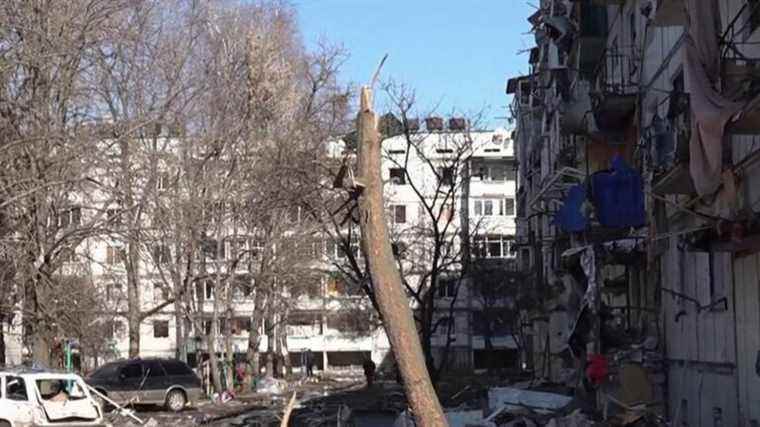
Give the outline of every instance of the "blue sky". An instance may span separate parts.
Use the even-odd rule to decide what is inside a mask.
[[[418,106],[423,113],[437,106],[437,113],[446,116],[453,112],[471,114],[485,110],[484,121],[490,127],[506,126],[505,120],[499,118],[507,115],[505,107],[509,101],[504,92],[506,79],[527,71],[527,54],[517,52],[531,47],[532,39],[526,19],[535,9],[524,0],[473,0],[467,1],[434,0],[292,0],[298,12],[301,30],[307,46],[313,46],[320,38],[343,45],[350,53],[341,77],[345,82],[364,83],[370,78],[382,56],[387,52],[389,56],[380,79],[391,78],[415,89]],[[381,110],[385,102],[378,98],[377,107]]]

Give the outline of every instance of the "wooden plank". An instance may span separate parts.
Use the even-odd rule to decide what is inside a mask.
[[[711,312],[707,311],[703,312],[699,311],[695,317],[695,325],[697,353],[695,360],[711,361],[715,361],[715,320]],[[694,294],[701,307],[709,304],[711,300],[710,254],[706,252],[694,252],[695,287],[696,291]]]
[[[754,261],[755,273],[747,283],[747,295],[748,307],[747,312],[751,314],[749,326],[747,331],[748,339],[747,370],[748,374],[748,408],[751,408],[750,413],[750,420],[756,420],[760,421],[760,378],[755,371],[756,359],[760,350],[760,291],[758,287],[760,280],[758,276],[760,272],[760,256],[754,256],[750,258]]]
[[[737,326],[737,371],[740,413],[745,415],[746,409],[747,388],[746,355],[747,352],[746,345],[745,333],[747,326],[746,300],[744,298],[744,290],[747,279],[748,257],[735,258],[734,264],[736,301]]]
[[[697,308],[693,302],[685,302],[683,306],[688,315],[681,317],[683,334],[688,350],[686,360],[700,360],[698,344],[698,323],[697,319],[699,315]],[[696,254],[692,252],[686,252],[686,273],[684,287],[684,294],[692,296],[697,295],[697,286]]]

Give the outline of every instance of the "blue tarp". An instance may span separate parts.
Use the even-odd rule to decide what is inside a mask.
[[[570,188],[563,205],[555,214],[553,222],[564,232],[580,232],[585,230],[587,226],[587,219],[581,211],[582,206],[586,198],[586,190],[584,185],[580,184]]]
[[[612,160],[612,170],[597,172],[591,177],[592,183],[593,203],[596,210],[597,218],[602,226],[616,228],[640,227],[645,225],[646,217],[644,206],[644,196],[641,176],[633,169],[626,165],[624,161],[619,155]]]

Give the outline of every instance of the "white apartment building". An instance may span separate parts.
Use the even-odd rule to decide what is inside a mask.
[[[428,273],[434,244],[428,235],[433,233],[431,212],[438,218],[439,232],[449,235],[440,251],[450,254],[444,262],[444,273],[437,288],[435,322],[442,324],[433,335],[431,346],[441,348],[445,346],[451,330],[451,344],[448,361],[453,368],[485,368],[486,342],[483,331],[487,329],[492,348],[490,353],[506,367],[516,366],[519,357],[508,319],[493,319],[494,306],[509,307],[512,303],[509,295],[497,295],[484,299],[479,287],[478,279],[471,275],[460,273],[468,253],[472,263],[487,266],[503,277],[513,268],[514,256],[512,249],[515,233],[516,172],[513,143],[507,130],[469,131],[463,119],[450,119],[445,129],[441,118],[427,118],[425,131],[419,131],[416,120],[409,122],[410,133],[393,136],[384,141],[383,178],[386,182],[385,196],[389,211],[389,220],[397,252],[410,251],[403,263],[407,282],[419,283],[419,277]],[[484,328],[484,322],[489,322],[492,327]],[[468,245],[463,245],[463,239],[469,240]],[[489,310],[489,316],[484,316],[484,310]]]
[[[461,182],[447,207],[452,215],[451,243],[461,248],[461,237],[467,233],[472,237],[471,248],[481,263],[490,263],[500,269],[509,270],[514,257],[511,248],[515,232],[515,173],[513,144],[506,130],[471,132],[464,129],[444,129],[430,124],[428,132],[416,132],[413,138],[424,138],[425,153],[412,153],[406,164],[408,175],[399,178],[398,160],[408,148],[404,136],[391,137],[384,142],[386,153],[384,170],[387,187],[386,195],[390,210],[389,221],[399,242],[411,243],[419,234],[422,204],[411,183],[425,183],[420,189],[429,199],[438,179],[423,157],[434,163],[440,178]],[[391,347],[383,330],[370,320],[372,311],[367,298],[343,283],[334,266],[346,255],[332,242],[316,238],[311,244],[317,257],[308,261],[314,273],[311,283],[301,286],[305,291],[291,299],[286,330],[287,349],[294,366],[299,366],[301,352],[308,348],[314,353],[318,368],[329,369],[360,365],[364,357],[370,357],[381,367]],[[61,268],[61,274],[90,277],[103,300],[104,321],[93,324],[93,332],[109,337],[108,351],[97,355],[99,362],[128,357],[129,343],[126,319],[120,316],[127,308],[127,273],[123,260],[125,241],[116,233],[110,232],[88,238],[79,245]],[[168,297],[167,272],[175,260],[173,243],[157,233],[154,245],[143,245],[137,266],[142,310],[147,312],[161,305],[165,306],[143,320],[140,329],[140,356],[145,357],[176,357],[181,350],[177,348],[175,304],[164,304]],[[451,363],[462,368],[480,367],[486,345],[483,333],[483,303],[474,290],[471,278],[463,278],[461,286],[455,286],[450,278],[444,277],[448,281],[435,296],[440,316],[452,325]],[[224,352],[222,325],[228,317],[232,319],[233,349],[237,357],[244,357],[247,349],[251,314],[255,308],[251,294],[235,287],[231,316],[224,312],[215,335],[217,352]],[[107,221],[112,230],[122,226],[117,202],[94,193],[72,205],[65,227],[84,226],[93,221]],[[206,272],[225,271],[236,250],[256,252],[256,240],[239,231],[222,242],[218,253],[203,253]],[[191,329],[185,344],[189,363],[193,365],[203,358],[206,349],[201,336],[211,332],[211,321],[202,320],[203,330]],[[216,294],[212,281],[192,286],[192,302],[202,301],[196,309],[203,319],[210,319]],[[494,350],[505,360],[512,358],[516,346],[508,330],[501,325],[488,335]],[[6,353],[9,363],[21,362],[23,352],[20,320],[6,330]],[[461,147],[460,177],[449,176],[445,168],[457,151],[452,145]],[[234,274],[243,277],[250,274],[245,263],[238,263]],[[434,345],[445,345],[447,333],[440,333],[432,338]],[[158,193],[167,189],[167,179],[163,177],[154,184]],[[177,148],[182,141],[174,139],[158,145]],[[268,347],[267,336],[262,333],[260,347],[262,354]],[[92,355],[86,355],[85,366],[93,365]],[[496,304],[509,305],[507,295]],[[452,305],[455,288],[459,289],[456,303]],[[462,267],[458,264],[447,267],[452,271]]]

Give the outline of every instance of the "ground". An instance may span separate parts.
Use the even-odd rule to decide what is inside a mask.
[[[224,403],[201,402],[197,407],[174,414],[157,407],[139,409],[136,415],[154,426],[174,426],[207,425],[220,427],[237,426],[246,427],[279,426],[284,407],[293,390],[297,392],[297,403],[292,415],[290,426],[335,426],[339,415],[346,415],[346,411],[350,411],[354,425],[365,427],[391,426],[394,419],[407,405],[402,387],[391,378],[381,378],[369,389],[362,376],[354,373],[345,376],[324,378],[308,382],[300,380],[289,382],[289,390],[281,394],[249,394],[238,396],[232,401]],[[510,380],[493,375],[487,376],[459,376],[443,379],[437,387],[445,407],[466,407],[478,409],[482,406],[487,388],[492,385],[503,385]],[[115,427],[137,425],[125,418],[111,415]]]

